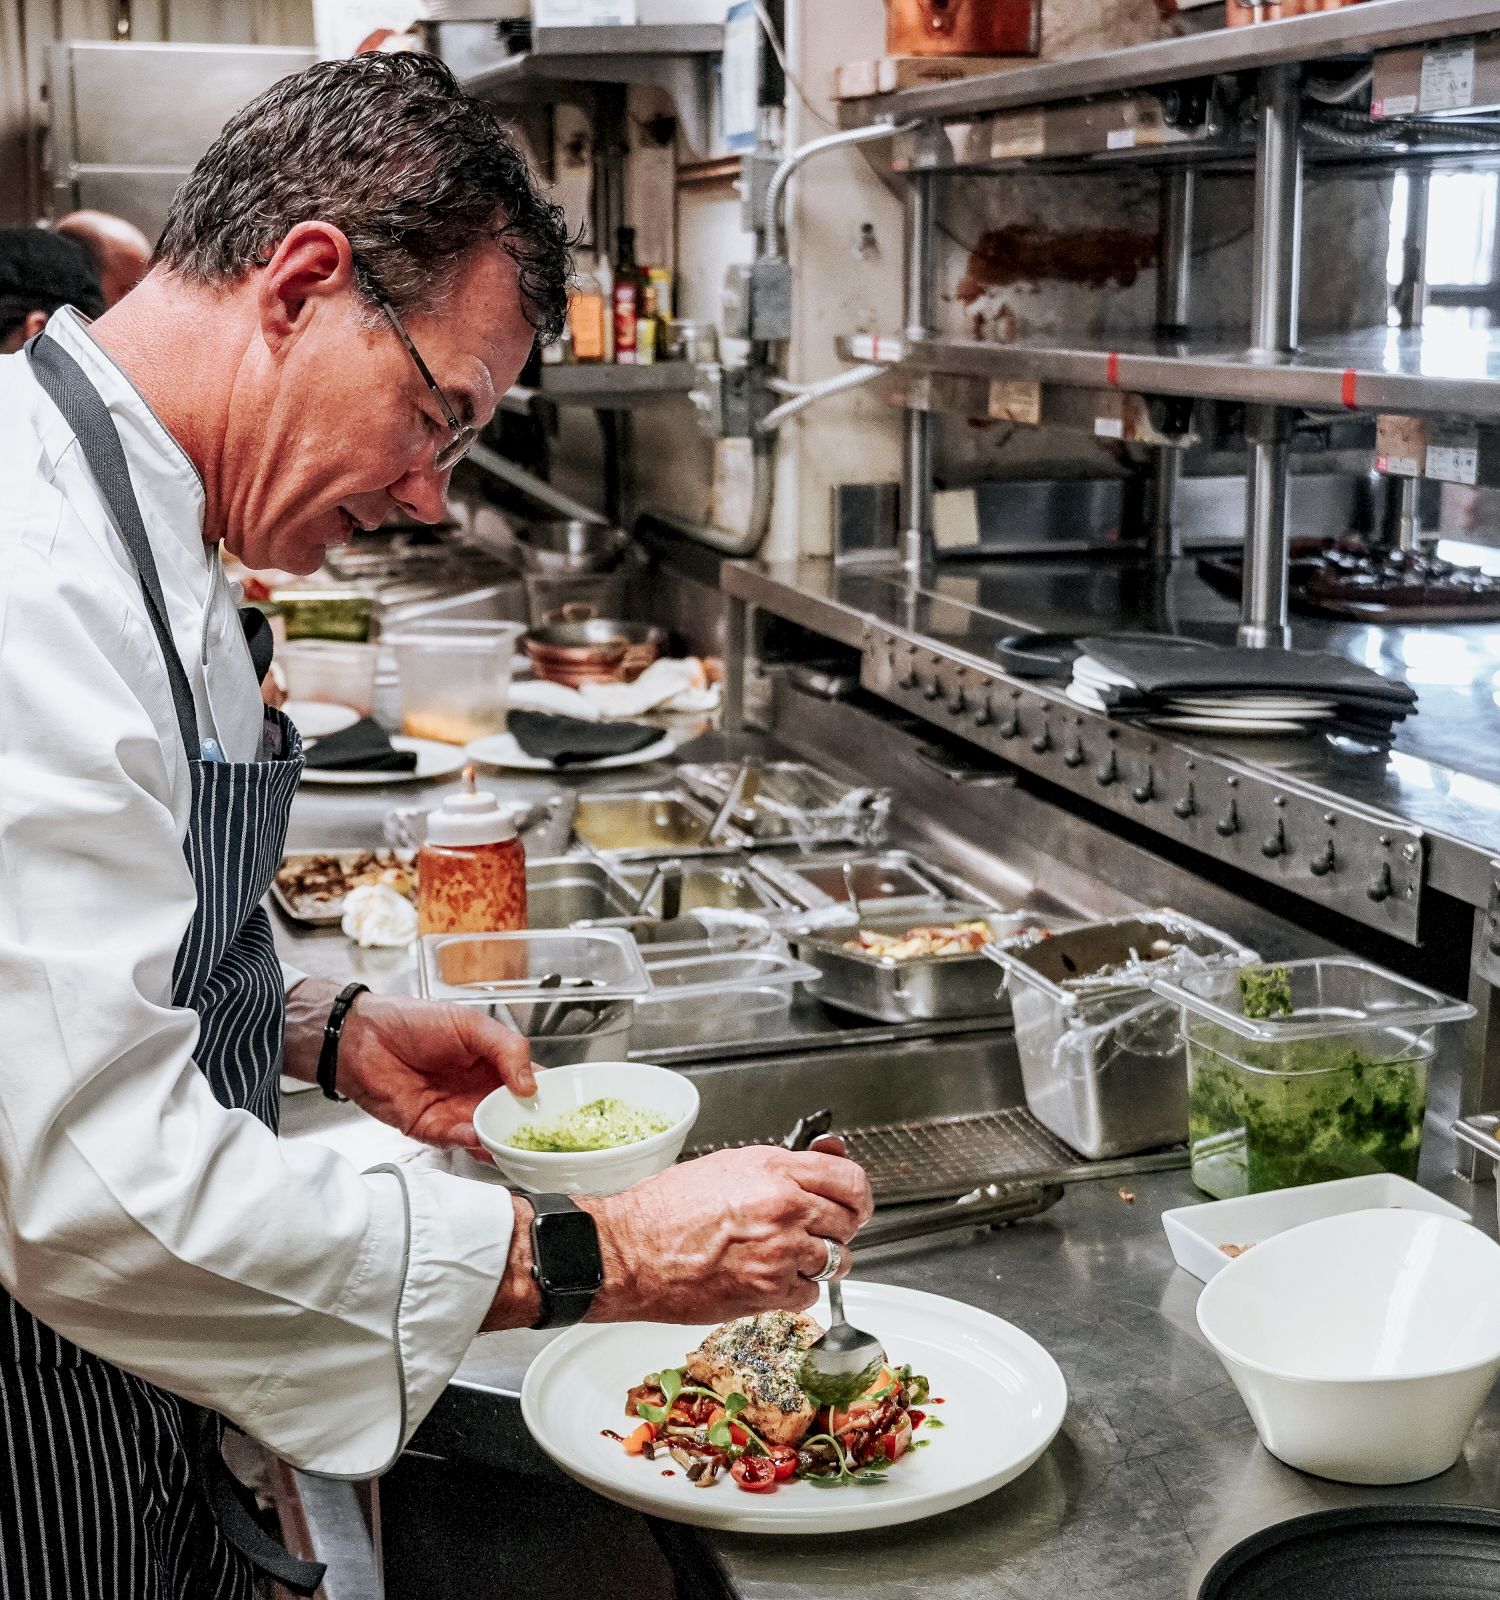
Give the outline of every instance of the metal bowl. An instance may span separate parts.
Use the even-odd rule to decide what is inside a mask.
[[[632,681],[657,659],[666,643],[664,631],[647,624],[596,618],[584,621],[549,624],[527,633],[523,644],[536,676],[573,687],[584,682]]]
[[[515,537],[522,566],[532,572],[594,573],[606,570],[616,560],[628,541],[622,530],[604,521],[574,518],[550,520],[523,525],[516,530]]]

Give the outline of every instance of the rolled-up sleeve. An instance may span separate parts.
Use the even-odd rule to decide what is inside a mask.
[[[118,573],[58,570],[54,528],[6,528],[6,569],[0,593],[0,1281],[33,1316],[85,1349],[227,1418],[298,1467],[336,1476],[369,1476],[388,1464],[441,1391],[488,1310],[509,1252],[513,1210],[505,1190],[440,1173],[394,1168],[363,1172],[322,1146],[285,1144],[247,1112],[222,1107],[194,1062],[197,1015],[170,1003],[174,958],[194,911],[195,893],[183,851],[183,773],[159,732],[173,721],[156,643]]]

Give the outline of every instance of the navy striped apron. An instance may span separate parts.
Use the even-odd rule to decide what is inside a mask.
[[[322,1569],[293,1560],[261,1531],[218,1453],[222,1420],[74,1345],[41,1323],[0,1289],[0,1595],[6,1600],[247,1600],[259,1592],[261,1570],[308,1594]],[[283,981],[262,899],[280,859],[290,808],[303,766],[299,734],[279,711],[266,710],[264,760],[229,764],[200,742],[191,688],[173,643],[157,571],[117,433],[102,400],[69,354],[43,334],[27,348],[34,373],[71,425],[135,564],[172,689],[178,727],[190,759],[193,808],[184,847],[197,892],[197,908],[175,962],[173,1005],[195,1009],[201,1022],[195,1060],[222,1105],[247,1110],[275,1131],[284,1037]]]

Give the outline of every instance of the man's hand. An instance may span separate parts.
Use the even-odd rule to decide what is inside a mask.
[[[476,1106],[489,1092],[503,1085],[526,1097],[536,1091],[526,1040],[470,1007],[369,993],[358,996],[345,1019],[339,1051],[338,1090],[364,1110],[415,1139],[434,1146],[462,1148],[488,1160],[471,1125]],[[324,1023],[338,987],[309,979],[297,985],[288,998],[287,1072],[312,1080]]]
[[[810,1277],[827,1266],[826,1238],[845,1246],[873,1212],[868,1176],[857,1164],[827,1150],[793,1154],[770,1146],[721,1152],[670,1168],[616,1196],[579,1199],[597,1218],[605,1260],[605,1283],[589,1316],[592,1321],[643,1320],[683,1323],[708,1323],[771,1309],[802,1310],[816,1302],[818,1286]]]

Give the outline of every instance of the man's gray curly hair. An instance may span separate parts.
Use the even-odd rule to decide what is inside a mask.
[[[470,248],[488,239],[498,243],[516,262],[524,313],[543,345],[559,336],[565,320],[571,245],[562,210],[541,193],[526,160],[489,105],[465,93],[442,61],[417,53],[373,53],[319,64],[274,84],[232,117],[175,195],[154,259],[185,280],[210,285],[232,282],[268,261],[283,237],[300,221],[318,220],[338,226],[350,240],[362,293],[387,299],[398,311],[427,311],[441,304]]]

